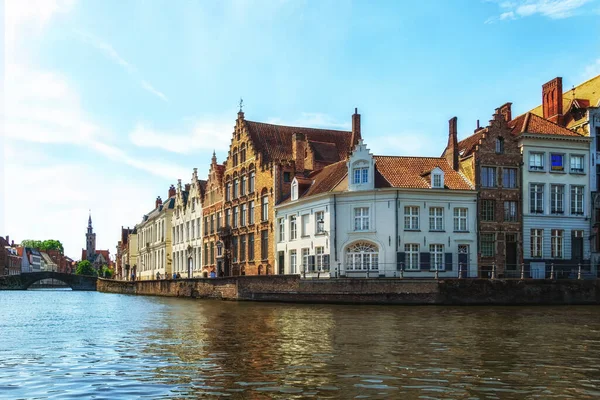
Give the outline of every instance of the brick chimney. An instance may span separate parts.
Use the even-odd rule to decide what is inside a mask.
[[[459,155],[457,135],[457,117],[455,116],[449,120],[449,130],[448,141],[446,149],[444,155],[446,159],[449,164],[454,170],[458,171],[459,167]]]
[[[511,109],[512,103],[508,102],[496,109],[496,113],[497,115],[502,117],[506,122],[508,122],[512,120],[512,114]]]
[[[169,198],[175,196],[176,194],[176,190],[174,185],[171,185],[169,189],[168,194]]]
[[[292,155],[294,160],[296,173],[300,173],[304,172],[305,166],[305,157],[307,148],[307,144],[306,137],[303,133],[294,133],[292,139]]]
[[[9,242],[10,243],[9,239],[9,235],[7,235],[5,239],[8,245]]]
[[[557,124],[562,124],[563,110],[563,106],[562,95],[563,97],[562,80],[561,76],[554,79],[546,83],[542,87],[542,95],[543,117]]]
[[[160,205],[162,205],[162,200],[160,196],[158,196],[155,202],[155,208],[159,208]]]
[[[357,143],[358,143],[361,138],[361,115],[357,113],[357,108],[355,108],[355,112],[352,116],[352,133],[351,142],[352,150]]]

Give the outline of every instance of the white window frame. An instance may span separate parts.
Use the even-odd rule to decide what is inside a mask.
[[[584,174],[585,172],[585,157],[584,155],[576,154],[571,154],[570,157],[569,168],[570,166],[570,173],[579,174]],[[574,167],[574,161],[577,161],[575,160],[580,160],[580,164],[576,163]]]
[[[279,242],[284,242],[285,240],[285,218],[279,218],[279,225],[278,223],[279,231]]]
[[[316,211],[315,214],[315,222],[314,220],[315,226],[315,234],[321,234],[325,233],[325,222],[324,218],[325,216],[325,212],[323,211]],[[318,220],[323,220],[323,225],[319,224]]]
[[[545,169],[545,153],[543,152],[530,152],[529,155],[528,163],[528,167],[530,171],[544,171]]]
[[[369,167],[366,167],[363,166],[359,167],[354,167],[353,170],[353,184],[363,184],[368,183]]]
[[[434,270],[442,271],[445,269],[444,264],[444,244],[430,244],[430,257],[431,269]]]
[[[565,185],[559,184],[551,184],[550,188],[551,204],[551,214],[564,214],[564,191]]]
[[[454,207],[454,232],[468,232],[468,208],[464,207]]]
[[[434,173],[432,176],[432,187],[435,188],[443,188],[443,184],[442,175],[438,173]]]
[[[530,214],[544,214],[544,196],[545,184],[541,183],[530,183]]]
[[[324,246],[315,246],[315,267],[317,271],[325,271],[329,269],[324,265],[324,260],[325,252],[324,254],[325,249]]]
[[[571,199],[571,215],[584,215],[584,200],[585,186],[581,185],[571,185],[570,189]]]
[[[419,218],[420,208],[417,206],[404,206],[404,230],[409,230],[414,231],[419,230]]]
[[[543,258],[543,229],[531,229],[531,239],[530,250],[532,258]]]
[[[297,238],[297,218],[295,215],[291,215],[293,216],[290,216],[290,240],[296,240]]]
[[[354,231],[368,231],[370,228],[370,212],[369,207],[355,207],[353,212],[354,220]]]
[[[407,243],[405,246],[405,270],[420,270],[420,259],[419,244]]]
[[[564,230],[558,229],[551,229],[551,258],[558,259],[562,259],[564,255]]]
[[[358,242],[349,246],[346,251],[346,271],[378,271],[379,262],[379,250],[377,246],[371,243],[365,242]]]
[[[444,231],[444,207],[429,207],[429,231]]]
[[[290,250],[290,273],[293,274],[297,274],[297,251],[295,250]]]

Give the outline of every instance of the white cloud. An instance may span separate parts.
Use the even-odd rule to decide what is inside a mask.
[[[339,122],[329,115],[322,113],[316,113],[302,112],[300,118],[290,121],[283,120],[280,118],[268,118],[267,123],[290,126],[310,127],[319,128],[327,128],[341,130],[351,130],[351,122]]]
[[[142,123],[138,123],[130,134],[129,137],[132,143],[139,147],[148,148],[159,148],[170,152],[182,154],[188,154],[198,150],[228,150],[233,130],[233,122],[200,121],[195,121],[187,132],[179,133],[157,130],[149,126]]]
[[[552,19],[561,19],[573,16],[583,12],[582,7],[595,0],[517,0],[513,1],[503,1],[501,2],[495,1],[503,12],[499,15],[488,18],[484,23],[492,23],[504,20],[510,20],[527,17],[535,15],[540,15]]]
[[[158,97],[167,103],[169,100],[165,94],[157,89],[145,79],[141,78],[140,74],[136,67],[125,59],[116,51],[112,45],[89,33],[78,30],[74,31],[84,42],[89,44],[102,52],[111,60],[122,67],[127,72],[139,81],[140,86],[145,90]]]
[[[599,57],[596,61],[591,64],[585,67],[583,75],[583,80],[587,80],[598,75],[600,75],[600,59]]]

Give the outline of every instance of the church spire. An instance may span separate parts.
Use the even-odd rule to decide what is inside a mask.
[[[91,214],[91,210],[89,210],[88,226],[88,230],[90,228],[92,228],[92,221]]]

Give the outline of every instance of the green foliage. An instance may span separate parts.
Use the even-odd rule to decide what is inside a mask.
[[[54,250],[58,250],[62,254],[64,254],[64,248],[61,242],[57,240],[51,239],[49,240],[40,241],[38,240],[26,240],[22,241],[21,246],[26,247],[34,248],[38,249],[42,251]]]
[[[97,274],[96,270],[95,270],[90,262],[86,260],[82,261],[80,261],[77,265],[75,273],[78,275],[96,276]]]
[[[110,279],[112,278],[114,274],[113,270],[108,267],[107,265],[103,265],[100,271],[100,276],[104,277],[105,278]]]

